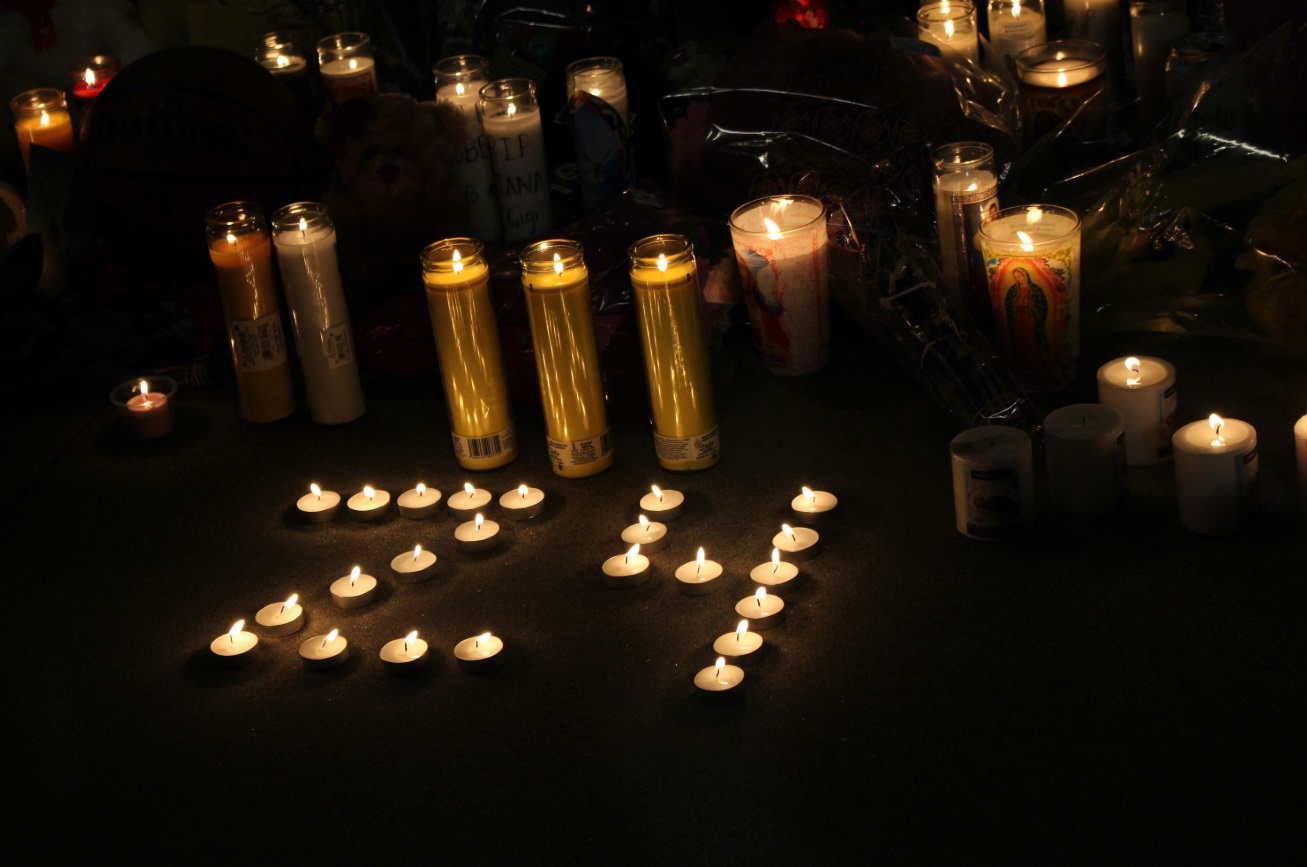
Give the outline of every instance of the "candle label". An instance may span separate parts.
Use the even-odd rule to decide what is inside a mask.
[[[968,534],[975,537],[988,539],[1003,538],[1020,534],[1024,528],[1019,476],[1015,467],[992,469],[972,469],[966,475],[966,517]]]
[[[1067,121],[1076,119],[1076,129],[1083,135],[1094,135],[1101,131],[1103,119],[1092,111],[1086,111],[1087,107],[1096,107],[1098,97],[1102,90],[1104,75],[1100,72],[1089,80],[1062,87],[1047,87],[1021,80],[1019,84],[1020,103],[1028,141],[1033,141],[1060,128]]]
[[[546,437],[550,460],[560,472],[568,467],[586,466],[607,457],[612,451],[610,434],[607,430],[598,437],[579,441],[565,442]]]
[[[982,190],[949,193],[947,206],[949,213],[948,226],[941,225],[941,231],[951,230],[953,259],[945,265],[946,276],[952,275],[958,286],[959,295],[967,309],[984,328],[989,326],[991,314],[986,289],[987,283],[984,257],[972,241],[977,235],[982,218],[987,214],[998,212],[997,185]]]
[[[467,437],[451,432],[456,456],[460,459],[484,459],[497,457],[516,448],[515,424],[497,433],[480,437]]]
[[[378,91],[374,64],[370,60],[365,69],[356,72],[343,74],[322,74],[323,89],[328,99],[338,104],[354,99],[366,99]]]
[[[287,362],[286,348],[279,312],[275,311],[253,320],[231,320],[230,337],[240,372],[252,372],[272,369]]]
[[[656,456],[660,461],[675,462],[692,462],[717,457],[720,449],[717,427],[699,436],[676,438],[660,436],[655,430],[654,435]]]
[[[989,280],[990,301],[1001,355],[1023,385],[1032,390],[1053,390],[1066,384],[1073,377],[1079,342],[1077,282],[1078,249],[1068,244],[1043,256],[1013,255],[1011,249],[1000,251],[985,246],[984,253]]]
[[[354,359],[349,323],[347,322],[321,332],[321,336],[323,352],[330,368],[335,369],[352,363]]]
[[[824,224],[818,231],[775,241],[764,239],[735,239],[734,246],[754,340],[769,368],[792,374],[808,373],[824,367],[828,356],[829,311],[827,239]]]
[[[1176,417],[1178,398],[1177,384],[1172,384],[1159,395],[1159,402],[1158,417],[1160,421],[1159,441],[1157,445],[1157,455],[1159,459],[1170,457],[1173,451],[1173,436],[1176,431]]]

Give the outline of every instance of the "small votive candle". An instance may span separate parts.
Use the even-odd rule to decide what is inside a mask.
[[[678,586],[683,594],[694,596],[705,595],[717,587],[716,579],[720,577],[723,571],[722,566],[715,561],[705,559],[705,550],[700,546],[695,560],[684,563],[676,569],[675,576]]]
[[[804,486],[800,494],[791,500],[791,509],[797,519],[804,523],[812,525],[824,522],[838,505],[838,499],[833,494],[823,491],[816,491]]]
[[[275,602],[265,606],[256,613],[256,623],[262,628],[272,635],[287,635],[298,631],[304,626],[304,609],[298,602],[298,594],[292,594],[283,602]]]
[[[228,632],[215,638],[210,645],[210,650],[216,661],[225,666],[234,667],[245,665],[253,659],[252,652],[258,644],[258,638],[255,634],[244,631],[245,620],[237,620]]]
[[[640,515],[637,523],[628,526],[621,532],[621,540],[628,545],[639,545],[641,550],[646,553],[654,553],[665,547],[669,539],[666,525],[659,522],[652,522],[644,515]]]
[[[397,498],[397,505],[401,516],[411,519],[423,519],[431,517],[434,513],[442,498],[442,494],[438,489],[428,488],[424,483],[418,483],[415,488],[404,492]]]
[[[1124,417],[1117,409],[1097,404],[1073,404],[1048,413],[1044,428],[1050,499],[1056,509],[1070,515],[1087,517],[1107,514],[1124,502],[1128,494],[1124,424]]]
[[[640,500],[639,505],[641,512],[652,514],[656,518],[666,521],[674,520],[682,514],[685,501],[684,495],[680,492],[675,490],[663,490],[654,484],[649,494],[645,494]]]
[[[771,560],[755,567],[750,574],[751,581],[757,586],[767,588],[769,593],[782,594],[790,590],[796,585],[799,574],[799,568],[793,563],[781,560],[781,551],[777,548],[773,548]]]
[[[730,662],[743,666],[748,665],[760,658],[765,644],[761,633],[749,631],[749,621],[745,619],[740,621],[736,630],[719,636],[713,643],[712,648],[714,653]]]
[[[427,657],[428,643],[419,637],[416,629],[403,638],[387,642],[380,650],[380,658],[387,671],[393,674],[411,674],[423,667]]]
[[[368,522],[379,520],[387,512],[390,501],[390,495],[387,491],[374,489],[370,486],[364,486],[362,491],[351,496],[346,504],[351,517],[359,521]]]
[[[176,389],[175,381],[167,377],[154,377],[149,380],[141,379],[122,383],[111,392],[111,401],[118,409],[121,416],[127,419],[135,433],[142,439],[158,439],[170,433],[173,428],[170,400]]]
[[[297,511],[302,519],[310,523],[322,523],[330,520],[335,516],[341,501],[340,495],[333,491],[324,491],[315,483],[311,483],[309,493],[300,497],[296,504]]]
[[[625,555],[618,555],[608,558],[602,565],[605,583],[609,586],[622,588],[633,587],[644,583],[649,577],[649,559],[641,552],[641,546],[635,543]]]
[[[454,652],[459,667],[471,673],[481,673],[492,670],[500,664],[504,641],[488,631],[479,635],[465,639],[455,645]]]
[[[373,576],[361,573],[360,567],[354,566],[349,575],[339,578],[331,584],[330,589],[332,600],[338,607],[347,609],[365,606],[374,600],[378,586],[378,582]]]
[[[476,488],[471,483],[464,483],[463,490],[452,494],[447,499],[447,505],[451,512],[456,518],[466,521],[473,520],[477,513],[485,510],[492,500],[492,494],[487,490]]]
[[[1177,493],[1181,523],[1187,530],[1212,535],[1233,533],[1239,529],[1244,518],[1257,508],[1259,469],[1257,434],[1253,426],[1236,419],[1225,419],[1213,413],[1207,420],[1190,423],[1177,431],[1173,438]]]
[[[504,493],[499,499],[499,504],[503,513],[504,517],[514,520],[524,520],[538,516],[545,509],[545,496],[543,490],[522,484],[517,489]]]
[[[420,583],[428,580],[434,576],[435,568],[438,558],[434,552],[423,549],[421,545],[415,545],[413,551],[402,553],[393,558],[390,565],[395,578],[402,583]]]
[[[495,521],[486,519],[478,512],[472,520],[459,525],[455,531],[455,537],[460,549],[468,553],[484,552],[495,548],[500,542],[500,525]]]
[[[1098,402],[1121,412],[1125,420],[1125,442],[1127,461],[1130,466],[1150,465],[1172,458],[1172,438],[1176,429],[1176,414],[1178,399],[1175,367],[1161,358],[1131,356],[1113,360],[1101,366],[1097,373]]]
[[[733,694],[742,683],[744,678],[744,671],[739,666],[728,664],[723,657],[719,657],[714,665],[701,670],[694,676],[694,685],[704,697],[718,700]]]
[[[820,537],[817,531],[807,528],[794,528],[787,524],[782,524],[781,532],[775,534],[772,540],[773,548],[779,551],[780,557],[788,562],[801,562],[810,559],[818,553],[818,544]]]
[[[338,629],[332,629],[328,634],[312,636],[300,645],[299,651],[305,670],[325,670],[342,665],[348,659],[348,641],[340,634]]]
[[[759,587],[755,594],[741,599],[735,606],[736,613],[748,620],[754,629],[764,630],[783,622],[785,603],[781,597],[769,594],[765,587]]]

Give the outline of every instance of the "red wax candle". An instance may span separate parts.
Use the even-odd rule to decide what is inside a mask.
[[[119,59],[109,55],[96,55],[84,58],[69,67],[69,73],[73,81],[73,97],[79,100],[90,101],[96,98],[121,67]]]

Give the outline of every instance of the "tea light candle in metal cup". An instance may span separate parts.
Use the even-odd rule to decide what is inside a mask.
[[[500,638],[488,632],[459,641],[454,648],[454,654],[460,668],[471,673],[482,673],[493,670],[501,663],[504,643]]]
[[[338,629],[332,629],[328,634],[312,636],[300,645],[299,651],[305,670],[325,670],[342,665],[348,659],[348,642]]]
[[[782,594],[791,591],[796,584],[799,574],[799,569],[794,563],[782,561],[779,548],[773,548],[771,561],[757,566],[750,572],[750,577],[755,586],[767,588],[769,593]]]
[[[812,525],[823,523],[831,515],[838,504],[838,497],[826,491],[816,491],[804,486],[800,494],[791,500],[791,509],[797,519],[804,523]]]
[[[772,538],[773,548],[779,550],[781,559],[791,563],[805,561],[815,556],[819,552],[818,544],[820,540],[820,536],[817,531],[803,527],[795,528],[783,523],[781,531]]]
[[[362,573],[360,566],[354,566],[349,575],[339,578],[331,584],[330,589],[332,600],[338,607],[347,609],[365,606],[375,600],[378,582],[373,576]]]
[[[719,657],[714,665],[701,670],[694,676],[694,685],[706,699],[721,700],[736,693],[744,679],[744,671],[739,666],[728,664],[724,657]]]
[[[365,522],[377,521],[385,515],[388,510],[391,497],[388,491],[374,489],[370,486],[364,486],[362,491],[351,496],[347,502],[347,508],[350,514],[354,519]]]
[[[253,633],[244,631],[245,620],[237,620],[228,632],[215,638],[210,645],[210,650],[213,657],[219,664],[229,667],[238,667],[248,664],[253,658],[253,650],[258,646],[258,637]]]
[[[666,524],[658,522],[652,522],[644,515],[640,515],[637,523],[630,525],[623,530],[621,538],[624,543],[630,545],[639,545],[642,552],[646,553],[654,553],[664,548],[669,540]]]
[[[424,666],[427,658],[428,643],[419,637],[416,629],[403,638],[389,641],[381,648],[379,656],[388,672],[400,675],[412,674]]]
[[[472,521],[466,522],[458,526],[455,531],[455,537],[461,550],[468,553],[484,552],[494,548],[500,543],[500,525],[495,521],[486,519],[478,512]]]
[[[455,517],[464,521],[472,521],[478,512],[483,512],[493,499],[491,493],[487,490],[476,488],[470,483],[464,483],[463,489],[450,495],[446,500],[447,506]]]
[[[402,583],[422,583],[433,577],[438,558],[434,552],[423,549],[421,545],[416,545],[412,551],[399,554],[391,562],[391,569],[396,579]]]
[[[682,513],[685,502],[685,496],[679,491],[669,489],[665,490],[656,485],[652,485],[650,493],[643,496],[639,503],[640,510],[662,521],[676,520]]]
[[[715,561],[705,559],[705,550],[700,546],[695,560],[686,563],[677,568],[675,576],[678,586],[683,594],[694,596],[705,595],[717,587],[719,578],[723,571],[722,566]]]
[[[735,610],[738,615],[747,619],[754,629],[765,630],[783,622],[785,615],[785,603],[781,597],[769,594],[765,587],[759,587],[756,593],[737,602]]]
[[[310,523],[320,523],[330,521],[336,514],[341,501],[340,495],[333,491],[324,491],[315,483],[311,483],[310,488],[310,493],[301,496],[296,504],[297,511],[303,520]]]
[[[504,517],[514,520],[526,520],[537,516],[545,509],[545,496],[543,490],[522,484],[517,489],[504,493],[498,500]]]
[[[602,565],[605,583],[609,586],[623,588],[633,587],[644,583],[650,577],[649,560],[641,551],[641,546],[635,543],[625,555],[618,555],[608,558]]]
[[[300,630],[304,624],[304,609],[298,602],[298,594],[292,594],[283,602],[275,602],[265,606],[256,613],[256,623],[271,635],[285,635],[294,633]]]
[[[433,515],[442,498],[442,493],[438,489],[428,488],[424,483],[418,483],[415,488],[404,492],[397,498],[397,505],[401,516],[411,519],[426,519]]]
[[[725,658],[728,662],[743,666],[751,664],[761,657],[765,646],[763,635],[749,630],[749,620],[743,619],[735,631],[724,633],[713,642],[712,648],[714,653]]]

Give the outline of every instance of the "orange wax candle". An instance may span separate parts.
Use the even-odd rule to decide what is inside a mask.
[[[71,118],[67,106],[65,94],[57,89],[43,88],[22,93],[12,99],[10,105],[14,120],[16,134],[25,168],[30,165],[30,149],[33,144],[68,153],[75,151],[75,142]]]

